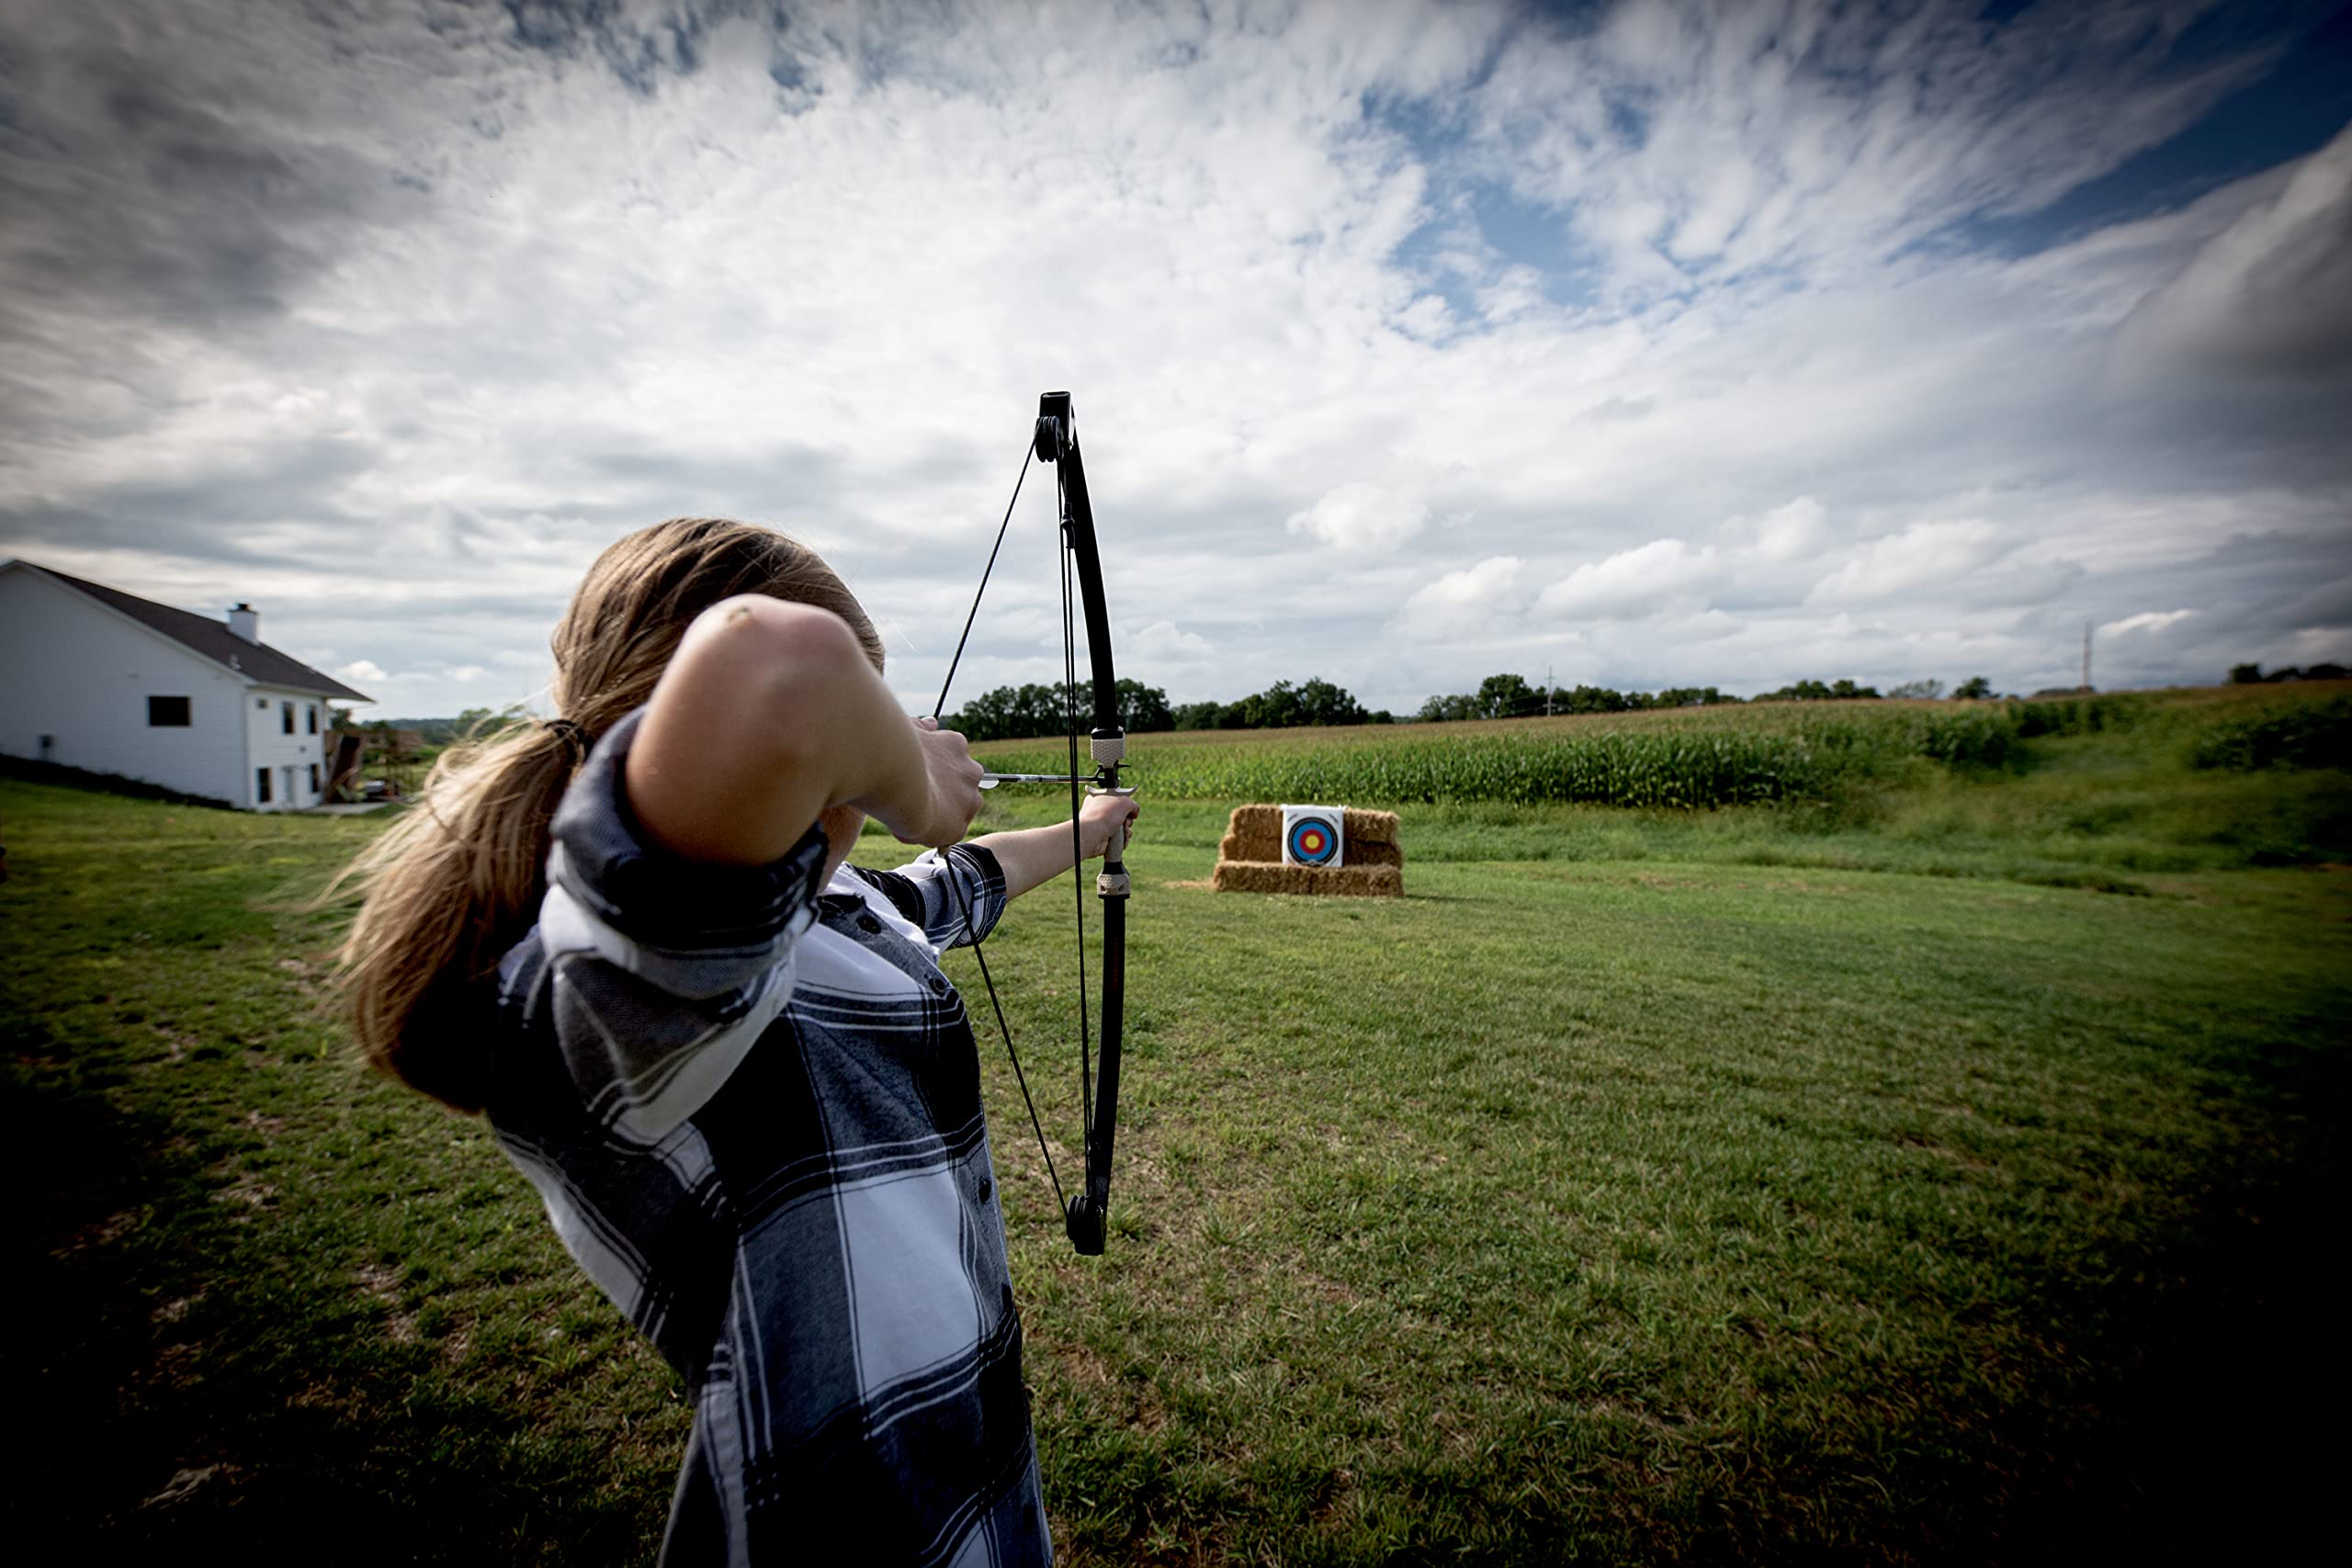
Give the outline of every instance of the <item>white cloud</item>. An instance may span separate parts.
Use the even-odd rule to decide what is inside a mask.
[[[2098,636],[2105,637],[2137,632],[2156,632],[2195,616],[2198,612],[2188,609],[2179,609],[2169,612],[2144,612],[2101,625],[2097,628]]]
[[[1418,498],[1391,491],[1374,484],[1361,481],[1344,484],[1326,493],[1310,508],[1292,514],[1285,524],[1289,533],[1308,535],[1325,544],[1345,550],[1391,551],[1421,531],[1429,520],[1429,507]]]
[[[1996,528],[1982,520],[1917,523],[1898,533],[1870,541],[1833,572],[1821,580],[1806,596],[1807,604],[1847,604],[1887,598],[1927,584],[1949,585],[1997,558],[2007,547]]]
[[[1663,602],[1710,582],[1723,566],[1713,547],[1694,548],[1680,539],[1668,538],[1653,541],[1591,564],[1580,566],[1565,578],[1545,587],[1538,600],[1544,611],[1592,618],[1625,618],[1655,607]]]
[[[1213,645],[1202,636],[1180,629],[1172,621],[1161,620],[1146,625],[1135,637],[1124,651],[1140,662],[1155,666],[1164,662],[1202,660],[1214,653]]]
[[[344,665],[334,673],[345,681],[382,682],[391,678],[373,661],[362,659]]]
[[[1410,594],[1397,622],[1410,635],[1425,638],[1442,638],[1491,628],[1498,623],[1516,615],[1520,608],[1517,582],[1521,563],[1517,557],[1490,557],[1469,568],[1447,573]]]
[[[1765,560],[1784,561],[1807,558],[1816,553],[1826,540],[1826,509],[1812,497],[1800,497],[1762,514],[1756,522],[1756,554]]]

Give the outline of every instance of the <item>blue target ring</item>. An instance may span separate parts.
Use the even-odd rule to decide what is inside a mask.
[[[1297,819],[1290,827],[1287,840],[1288,852],[1295,863],[1307,866],[1319,866],[1329,863],[1339,851],[1340,838],[1329,819],[1308,817]]]

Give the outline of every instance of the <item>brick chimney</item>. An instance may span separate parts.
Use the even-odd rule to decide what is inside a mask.
[[[240,602],[228,612],[228,626],[234,635],[250,643],[258,644],[258,612],[248,604]]]

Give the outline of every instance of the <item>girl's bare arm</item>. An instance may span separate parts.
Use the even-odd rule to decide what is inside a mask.
[[[1002,873],[1008,898],[1017,897],[1071,868],[1073,849],[1071,825],[1067,821],[1055,826],[988,834],[972,841],[991,851]],[[1087,798],[1079,816],[1079,837],[1084,860],[1102,856],[1114,832],[1123,846],[1137,808],[1131,797],[1122,795],[1097,795]]]
[[[646,833],[664,847],[695,859],[758,865],[785,855],[828,807],[846,805],[865,810],[905,841],[936,845],[956,841],[979,808],[981,772],[957,734],[912,728],[846,624],[823,608],[751,594],[717,604],[695,619],[657,686],[625,766],[629,802]]]

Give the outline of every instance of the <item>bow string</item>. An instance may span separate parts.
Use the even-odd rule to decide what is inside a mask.
[[[1099,551],[1070,398],[1067,390],[1042,393],[1036,423],[933,716],[939,721],[1032,460],[1055,466],[1061,530],[1059,556],[1065,671],[1063,689],[1069,765],[1065,774],[989,775],[982,787],[1011,782],[1065,782],[1069,784],[1077,921],[1080,1086],[1084,1159],[1082,1184],[1075,1195],[1065,1195],[969,911],[954,876],[947,881],[963,908],[966,929],[1030,1116],[1069,1238],[1080,1255],[1100,1256],[1104,1248],[1118,1090],[1124,1001],[1124,931],[1130,880],[1122,862],[1122,834],[1114,834],[1095,883],[1102,921],[1099,1022],[1091,1037],[1086,978],[1081,790],[1118,794],[1125,751]],[[1078,748],[1079,700],[1075,616],[1084,619],[1091,681],[1091,709],[1087,757],[1092,770],[1081,773]]]

